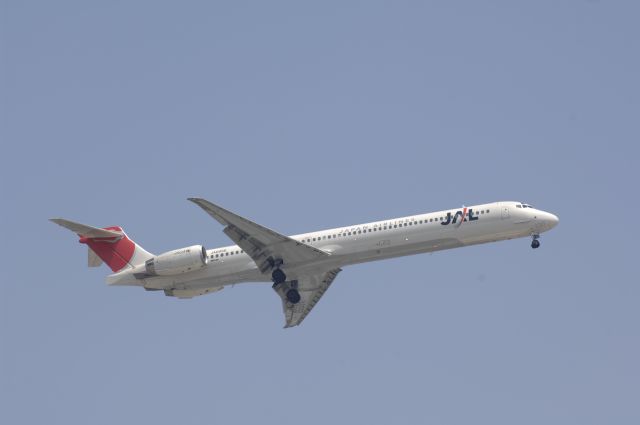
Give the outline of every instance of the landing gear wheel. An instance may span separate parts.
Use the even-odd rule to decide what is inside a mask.
[[[300,293],[295,289],[291,289],[286,292],[286,297],[289,302],[293,304],[297,304],[301,299]]]
[[[285,282],[286,280],[286,274],[280,269],[278,268],[272,271],[272,279],[275,284],[280,284]]]
[[[540,241],[537,239],[533,239],[531,243],[531,247],[534,249],[535,249],[539,248],[540,244]]]

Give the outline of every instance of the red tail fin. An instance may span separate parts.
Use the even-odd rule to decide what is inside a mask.
[[[122,236],[109,238],[85,237],[81,236],[79,242],[85,244],[109,266],[113,272],[119,271],[130,264],[136,249],[136,244],[127,237],[120,227],[114,226],[103,229],[113,231],[122,232]]]
[[[145,250],[127,237],[126,233],[118,226],[99,228],[60,218],[52,218],[51,221],[67,229],[72,231],[80,236],[80,243],[88,245],[89,251],[89,267],[95,267],[100,265],[100,261],[94,256],[98,257],[110,267],[113,272],[117,272],[128,266],[138,266],[154,256]]]

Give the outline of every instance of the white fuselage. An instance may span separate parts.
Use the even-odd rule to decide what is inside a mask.
[[[554,227],[558,221],[557,216],[517,202],[496,202],[478,205],[324,230],[291,236],[295,240],[331,254],[316,262],[297,265],[282,264],[289,279],[296,279],[299,274],[311,272],[315,269],[337,268],[353,264],[490,242],[537,235]],[[183,291],[187,297],[193,291],[212,292],[226,285],[244,282],[271,282],[271,273],[261,273],[252,259],[236,245],[207,250],[207,264],[201,269],[174,276],[159,276],[140,279],[133,276],[135,270],[128,269],[107,277],[108,284],[144,286],[147,290],[158,289]],[[465,220],[460,221],[464,212]]]

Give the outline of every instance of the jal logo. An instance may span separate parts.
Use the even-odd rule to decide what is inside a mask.
[[[447,213],[446,220],[440,223],[442,225],[457,224],[457,226],[461,226],[463,222],[469,221],[473,221],[478,220],[478,216],[474,214],[472,207],[468,209],[466,207],[462,210],[458,210],[453,214],[450,212]]]

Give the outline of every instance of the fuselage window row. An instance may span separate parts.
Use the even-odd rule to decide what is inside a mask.
[[[306,238],[306,243],[310,243],[317,242],[328,239],[351,236],[358,234],[389,230],[394,229],[421,224],[426,224],[435,222],[446,221],[444,216],[428,218],[418,220],[414,220],[407,222],[398,224],[381,226],[367,229],[330,235],[324,235],[311,238]],[[487,209],[478,211],[477,214],[487,214],[491,211]],[[298,240],[301,243],[305,243],[305,238]],[[465,217],[469,217],[469,212],[465,213]],[[242,254],[245,251],[241,251]],[[225,254],[221,254],[222,257]]]

